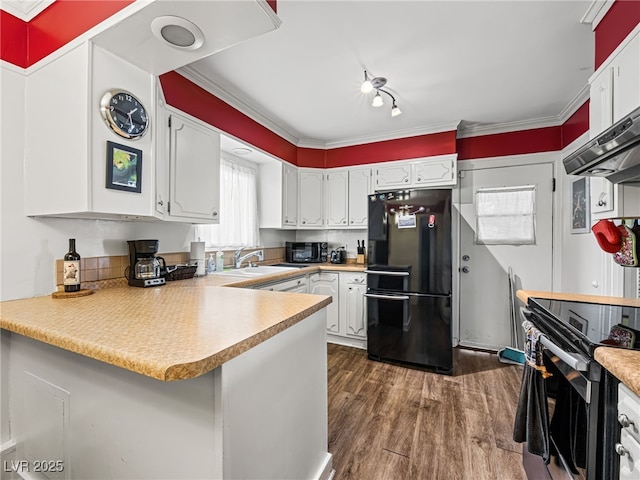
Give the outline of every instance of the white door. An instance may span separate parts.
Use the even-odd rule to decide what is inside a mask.
[[[511,329],[508,272],[510,266],[523,289],[552,291],[552,252],[553,164],[526,165],[464,171],[459,185],[460,213],[459,335],[461,345],[495,350],[511,345]],[[476,196],[479,189],[511,187],[535,186],[535,245],[492,245],[480,244],[475,240],[476,224]],[[519,336],[520,322],[516,321]]]

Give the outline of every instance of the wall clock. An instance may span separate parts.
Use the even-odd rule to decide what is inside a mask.
[[[100,109],[102,116],[109,127],[118,135],[125,138],[134,140],[143,136],[146,132],[148,128],[148,118],[146,110],[141,102],[132,93],[122,90],[112,90],[106,92],[103,96],[100,103]]]

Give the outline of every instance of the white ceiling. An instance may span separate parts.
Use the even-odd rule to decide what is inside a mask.
[[[464,136],[561,124],[587,97],[587,82],[594,65],[594,36],[590,24],[580,22],[593,0],[475,1],[330,1],[278,0],[278,13],[283,23],[279,29],[249,40],[185,67],[180,72],[299,146],[332,147],[453,129],[461,122],[459,130]],[[371,107],[372,94],[364,95],[359,90],[365,67],[372,75],[387,77],[387,89],[395,96],[403,115],[391,118],[390,99],[384,95],[385,106],[378,108]]]

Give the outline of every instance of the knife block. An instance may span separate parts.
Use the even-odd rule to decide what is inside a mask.
[[[366,261],[365,254],[361,253],[363,254],[358,253],[356,257],[356,264],[359,264],[364,265]]]

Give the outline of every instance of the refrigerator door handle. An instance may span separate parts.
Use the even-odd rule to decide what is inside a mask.
[[[410,276],[410,273],[405,271],[384,271],[368,270],[364,270],[364,273],[369,274],[378,275],[399,276]]]
[[[364,296],[366,297],[380,299],[388,300],[403,301],[409,300],[410,298],[409,296],[401,295],[387,295],[375,294],[365,293]]]

